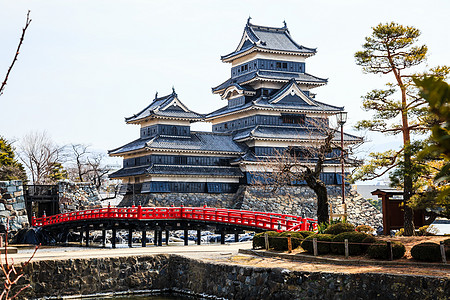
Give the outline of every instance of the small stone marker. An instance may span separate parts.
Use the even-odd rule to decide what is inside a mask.
[[[391,241],[387,241],[387,245],[388,257],[389,261],[392,261],[393,259],[393,252],[392,245]]]
[[[269,242],[268,235],[267,231],[264,235],[265,243],[265,249],[268,250],[269,250]]]
[[[287,236],[288,249],[288,253],[292,253],[292,243],[291,236],[289,233]]]

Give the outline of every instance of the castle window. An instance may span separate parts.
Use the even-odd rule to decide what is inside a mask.
[[[226,129],[228,129],[228,124],[226,122],[224,125],[225,130]]]
[[[303,114],[299,115],[283,115],[281,116],[283,124],[298,124],[302,125],[305,124],[305,115]]]
[[[276,68],[281,68],[281,62],[276,62]]]
[[[263,91],[263,95],[266,96],[270,95],[269,94],[268,90],[264,89]]]
[[[287,69],[287,63],[283,63],[282,66],[283,69]]]

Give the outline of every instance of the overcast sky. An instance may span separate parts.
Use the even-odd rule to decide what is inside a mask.
[[[79,143],[88,144],[97,149],[112,149],[137,138],[139,134],[138,126],[125,124],[124,119],[147,106],[158,90],[160,96],[170,93],[173,85],[181,101],[191,109],[200,113],[210,112],[227,104],[211,92],[211,88],[225,81],[230,75],[230,65],[221,62],[219,57],[233,51],[240,40],[247,19],[250,15],[254,24],[282,27],[284,19],[295,42],[305,46],[317,48],[317,54],[306,61],[306,72],[329,80],[328,86],[314,89],[317,100],[344,107],[350,113],[346,131],[352,131],[351,126],[365,115],[361,109],[361,96],[373,88],[382,88],[384,83],[393,78],[363,74],[360,67],[356,66],[353,54],[360,49],[366,36],[370,35],[372,25],[393,21],[406,25],[412,25],[423,31],[420,41],[429,47],[428,65],[450,64],[450,40],[448,33],[450,26],[450,1],[444,0],[416,1],[412,0],[366,1],[361,0],[271,1],[207,1],[95,0],[49,1],[0,0],[0,75],[2,80],[13,57],[25,20],[27,9],[31,10],[32,22],[27,33],[18,61],[10,77],[6,91],[0,98],[0,134],[9,139],[19,139],[32,130],[45,131],[59,144]],[[384,149],[395,147],[395,140],[372,136],[366,145],[363,150]]]

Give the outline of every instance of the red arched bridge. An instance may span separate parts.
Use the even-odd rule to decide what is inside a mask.
[[[169,239],[169,230],[184,230],[184,244],[188,245],[188,230],[197,230],[197,244],[200,244],[201,230],[209,230],[212,226],[221,236],[221,242],[224,243],[225,233],[234,233],[236,236],[244,230],[251,231],[296,231],[317,229],[317,220],[285,214],[229,209],[223,209],[207,207],[140,207],[117,208],[108,206],[107,208],[92,209],[36,218],[32,217],[32,226],[41,227],[55,233],[67,233],[73,231],[79,231],[82,237],[84,232],[86,245],[89,246],[89,231],[102,230],[102,241],[105,246],[106,230],[112,230],[111,244],[115,247],[117,230],[129,229],[128,238],[128,243],[131,248],[133,231],[142,231],[142,246],[146,247],[146,232],[154,229],[155,245],[162,245],[162,231],[166,232],[166,244]]]

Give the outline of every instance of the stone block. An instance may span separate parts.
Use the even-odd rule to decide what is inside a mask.
[[[3,203],[0,203],[0,211],[2,211],[6,209]]]
[[[17,211],[17,210],[21,210],[25,209],[25,204],[24,202],[20,202],[18,203],[14,203],[13,205],[13,209]]]
[[[10,216],[10,211],[6,210],[2,210],[4,211],[0,211],[0,217],[5,218],[11,217]]]
[[[23,192],[21,191],[17,191],[13,193],[13,196],[17,198],[18,197],[23,195]]]
[[[9,185],[7,188],[8,193],[13,193],[17,191],[17,187],[14,185]]]
[[[11,211],[13,210],[13,206],[10,204],[5,204],[5,206],[6,210]]]

